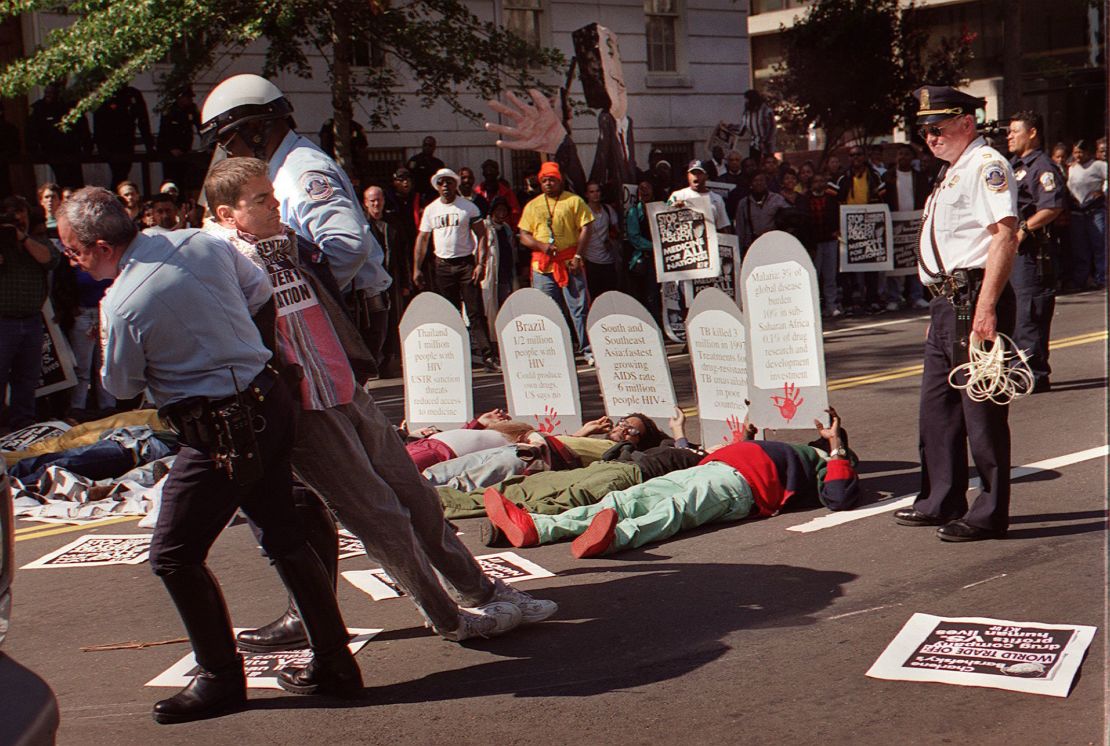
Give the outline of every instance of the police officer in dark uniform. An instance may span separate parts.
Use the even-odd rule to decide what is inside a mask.
[[[1007,405],[975,400],[949,383],[950,371],[967,360],[970,335],[982,340],[995,340],[998,334],[1012,334],[1016,299],[1008,282],[1017,247],[1017,192],[1009,163],[976,132],[974,114],[985,102],[949,87],[925,86],[914,92],[919,101],[917,120],[923,138],[935,156],[946,163],[926,204],[918,250],[919,277],[932,295],[920,399],[921,490],[912,508],[895,511],[895,522],[910,526],[938,526],[937,535],[943,542],[1003,538],[1008,530],[1010,489],[1010,437]],[[969,474],[967,454],[969,448],[982,483],[981,492],[969,509],[967,497]],[[955,383],[967,382],[967,373],[960,373]]]
[[[1041,116],[1031,111],[1022,111],[1011,117],[1007,139],[1018,195],[1019,226],[1017,236],[1020,243],[1011,278],[1017,301],[1017,314],[1013,338],[1016,344],[1029,355],[1027,362],[1034,375],[1033,394],[1050,390],[1049,340],[1051,322],[1055,306],[1055,277],[1054,264],[1058,256],[1058,238],[1054,233],[1053,223],[1065,208],[1065,180],[1043,149],[1043,122]]]
[[[166,480],[150,553],[151,567],[163,582],[181,616],[201,670],[186,688],[154,705],[153,716],[158,723],[177,723],[207,718],[240,708],[246,701],[246,682],[223,595],[204,561],[213,542],[240,506],[260,529],[260,541],[298,607],[315,657],[307,667],[287,667],[278,673],[279,686],[293,693],[357,697],[362,691],[361,673],[348,648],[348,637],[327,572],[308,543],[293,506],[290,458],[296,409],[288,390],[267,365],[271,355],[258,330],[273,327],[272,289],[266,274],[225,241],[191,229],[155,235],[139,234],[121,204],[107,189],[85,188],[68,199],[59,212],[57,231],[69,257],[97,280],[114,280],[100,305],[105,389],[124,399],[147,390],[183,444]]]

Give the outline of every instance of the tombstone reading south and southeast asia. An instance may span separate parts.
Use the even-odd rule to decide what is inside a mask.
[[[646,309],[631,296],[611,290],[594,300],[587,319],[587,332],[595,357],[598,377],[606,415],[615,419],[637,411],[665,426],[673,415],[676,400],[660,329]]]
[[[406,422],[410,432],[433,425],[442,429],[459,428],[473,418],[471,356],[469,333],[458,310],[442,296],[432,292],[423,292],[413,299],[401,320],[399,330],[401,340]]]
[[[741,294],[749,332],[747,349],[750,420],[756,427],[776,429],[812,429],[815,418],[827,421],[825,410],[828,406],[822,332],[815,269],[805,249],[792,235],[780,231],[771,231],[758,238],[748,250],[741,269]]]
[[[514,418],[533,422],[541,432],[572,433],[581,427],[582,417],[577,376],[570,333],[563,315],[557,304],[542,292],[533,288],[522,288],[507,298],[496,318],[495,327],[501,353],[502,369],[508,409]]]
[[[746,350],[747,330],[743,315],[733,300],[720,290],[712,287],[699,292],[691,305],[686,323],[689,352],[693,372],[701,433],[700,440],[704,447],[730,442],[735,435],[742,433],[742,424],[747,413],[748,381]]]
[[[839,272],[888,271],[892,269],[891,214],[888,206],[884,204],[840,205],[840,227],[841,233],[839,265]]]
[[[892,269],[887,275],[894,276],[916,275],[918,271],[916,258],[923,211],[918,209],[913,211],[897,211],[891,213],[892,261]]]

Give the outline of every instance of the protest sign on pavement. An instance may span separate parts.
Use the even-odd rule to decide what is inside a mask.
[[[891,680],[939,682],[964,686],[987,687],[1059,697],[1067,696],[1096,630],[1093,626],[1032,623],[976,617],[942,617],[915,612],[867,672],[870,677]]]
[[[91,534],[86,535],[23,566],[19,569],[37,569],[71,567],[100,567],[108,565],[136,565],[145,562],[148,558],[152,536],[148,534],[131,535]]]
[[[894,276],[916,275],[918,271],[917,266],[917,251],[923,210],[891,212],[892,262],[892,269],[888,274]]]
[[[533,288],[522,288],[507,298],[496,318],[495,327],[501,353],[502,371],[508,408],[514,418],[533,422],[542,433],[572,433],[582,426],[582,418],[577,375],[570,332],[559,306],[543,292]]]
[[[712,215],[711,203],[708,197],[696,197],[685,200],[682,206],[670,206],[663,202],[653,202],[646,205],[647,217],[654,246],[654,256],[658,280],[664,282],[717,277],[720,273],[717,232]]]
[[[254,689],[280,689],[277,676],[280,670],[287,667],[303,668],[313,660],[313,651],[308,648],[269,653],[255,653],[241,650],[237,651],[242,655],[247,688]],[[190,652],[167,670],[145,684],[149,687],[166,687],[179,688],[188,685],[200,671],[195,659],[194,654]],[[356,654],[382,629],[354,628],[348,627],[348,631],[352,636],[348,646],[352,654]],[[246,628],[234,628],[235,635]]]
[[[730,442],[738,434],[742,433],[742,424],[747,413],[748,381],[746,348],[747,330],[743,314],[732,299],[716,288],[707,288],[694,299],[686,322],[688,343],[698,408],[698,419],[701,429],[700,441],[704,447]]]
[[[492,579],[499,579],[509,583],[546,577],[554,577],[553,573],[513,552],[504,552],[475,557],[484,574]],[[372,570],[346,571],[341,573],[346,580],[375,600],[382,600],[407,595],[382,568],[370,569]]]
[[[747,350],[750,420],[756,427],[776,429],[811,429],[815,418],[827,421],[825,410],[828,406],[824,353],[816,274],[808,254],[795,237],[780,231],[771,231],[758,238],[747,251],[741,270],[742,305],[749,330]]]
[[[450,429],[461,427],[473,418],[472,361],[469,333],[458,310],[442,296],[432,292],[422,292],[412,300],[400,322],[399,331],[401,341],[406,423],[410,431],[429,426]]]
[[[610,291],[594,300],[587,318],[587,332],[594,355],[606,415],[615,419],[633,412],[640,412],[665,426],[674,413],[676,400],[661,332],[649,313],[638,301],[623,293]]]
[[[893,268],[891,214],[888,206],[884,204],[840,205],[840,243],[839,272],[889,271]]]

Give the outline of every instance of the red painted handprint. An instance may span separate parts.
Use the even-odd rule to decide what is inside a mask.
[[[774,406],[778,408],[782,417],[789,423],[797,413],[799,407],[804,401],[795,385],[791,383],[784,383],[783,396],[772,395],[771,400]]]
[[[542,419],[539,415],[533,415],[537,423],[537,431],[541,433],[554,433],[556,428],[562,423],[558,418],[557,412],[548,405],[544,406],[544,415]]]
[[[741,442],[744,438],[744,425],[737,415],[732,415],[726,419],[726,425],[729,429],[729,435],[723,438],[723,443],[727,445]]]

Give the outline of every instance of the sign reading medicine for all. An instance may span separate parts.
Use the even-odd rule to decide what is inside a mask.
[[[890,271],[893,267],[891,212],[886,204],[867,204],[863,205],[840,205],[840,228],[841,234],[839,267],[842,272]]]
[[[670,206],[662,202],[649,203],[646,207],[647,217],[652,237],[658,281],[662,283],[684,280],[712,278],[717,277],[721,271],[717,232],[712,217],[712,211],[709,199],[704,197],[686,199],[682,206]]]

